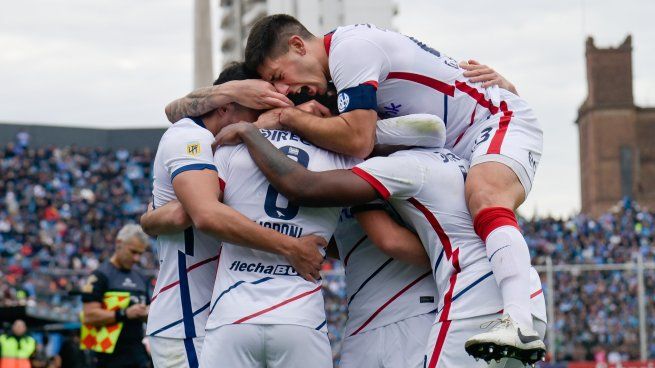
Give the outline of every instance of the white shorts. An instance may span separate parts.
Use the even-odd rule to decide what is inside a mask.
[[[427,346],[425,350],[423,365],[424,368],[458,368],[481,367],[516,368],[526,366],[519,361],[514,359],[502,359],[499,364],[493,361],[489,365],[483,360],[477,361],[465,351],[465,342],[471,337],[493,327],[489,322],[502,317],[502,313],[483,316],[435,323],[431,329]],[[536,318],[533,318],[533,326],[543,340],[546,330],[546,323]]]
[[[204,336],[194,338],[180,339],[152,336],[148,337],[154,368],[198,368],[203,344]]]
[[[200,367],[209,368],[219,367],[252,368],[303,368],[307,367],[328,368],[333,367],[331,348],[327,334],[311,328],[297,325],[228,324],[207,331],[205,338],[205,348],[200,360]]]
[[[493,161],[501,163],[509,167],[517,176],[524,188],[526,197],[530,192],[539,161],[540,161],[543,149],[543,133],[539,123],[528,104],[521,99],[512,99],[506,113],[500,112],[489,117],[485,122],[477,123],[466,132],[460,142],[456,143],[452,149],[454,153],[461,157],[468,159],[471,167],[481,163]]]
[[[427,313],[371,330],[343,339],[340,368],[413,368],[422,366],[426,342],[429,336],[431,327],[435,320],[435,313]]]

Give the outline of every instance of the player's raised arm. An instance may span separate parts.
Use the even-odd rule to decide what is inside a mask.
[[[377,198],[375,190],[366,182],[349,170],[332,170],[320,172],[315,172],[308,170],[279,151],[265,138],[253,124],[247,123],[238,123],[225,128],[217,136],[218,144],[235,144],[243,141],[248,148],[252,158],[273,186],[291,202],[304,206],[325,207],[342,206],[367,203]]]
[[[246,80],[231,81],[212,86],[200,88],[179,99],[173,101],[166,106],[165,111],[168,120],[173,123],[185,117],[197,117],[230,103],[235,102],[243,106],[259,110],[272,108],[293,106],[293,103],[284,95],[276,91],[273,85],[265,81],[257,79],[250,79]]]
[[[374,110],[364,109],[357,109],[334,117],[322,118],[294,108],[285,108],[280,115],[280,123],[285,127],[299,134],[320,147],[343,154],[364,159],[369,156],[373,149],[375,142],[377,115]]]
[[[373,243],[384,253],[391,257],[406,263],[426,267],[430,267],[430,260],[418,236],[414,233],[394,220],[383,208],[358,210],[354,207],[352,210],[355,217]]]

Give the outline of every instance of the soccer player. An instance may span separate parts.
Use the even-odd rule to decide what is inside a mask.
[[[225,242],[222,247],[207,323],[207,334],[201,359],[200,367],[304,367],[310,359],[312,367],[332,367],[332,356],[326,328],[326,321],[320,284],[302,279],[290,263],[281,256]],[[252,161],[245,147],[219,147],[213,157],[221,181],[223,203],[246,215],[254,224],[294,236],[305,234],[317,234],[326,239],[331,237],[337,224],[341,208],[302,208],[288,203],[267,181]],[[267,138],[278,148],[312,170],[324,170],[351,167],[354,163],[351,159],[318,148],[288,132],[280,131],[266,131]],[[150,221],[166,227],[166,221],[162,221],[167,215],[152,211]],[[170,215],[180,210],[170,206],[164,206]]]
[[[220,186],[213,159],[212,144],[216,133],[229,124],[243,120],[257,119],[257,111],[234,103],[229,103],[200,118],[182,119],[171,126],[162,136],[154,162],[153,198],[155,207],[159,207],[172,200],[178,199],[191,219],[192,226],[158,236],[160,268],[151,305],[147,326],[153,360],[155,367],[198,367],[198,361],[210,308],[210,300],[217,264],[220,240],[277,254],[295,269],[301,276],[311,280],[318,278],[323,256],[317,248],[326,245],[325,239],[308,233],[289,236],[255,223],[237,211],[219,202]],[[242,65],[235,65],[224,70],[215,84],[245,78]],[[148,229],[147,216],[144,225]]]
[[[206,343],[209,348],[203,351],[200,367],[299,367],[332,367],[332,355],[327,333],[321,285],[300,278],[294,268],[281,256],[238,246],[230,242],[224,242],[214,288],[207,327]],[[337,225],[340,207],[310,208],[300,207],[290,203],[272,187],[251,159],[245,146],[227,147],[218,147],[214,157],[219,176],[224,183],[223,198],[224,203],[245,214],[254,223],[289,235],[316,234],[327,240],[331,237]],[[310,170],[319,171],[346,168],[353,164],[352,159],[318,148],[294,134],[284,131],[264,131],[266,138],[274,147]]]
[[[287,15],[274,15],[263,18],[251,30],[245,52],[246,64],[264,79],[273,83],[278,91],[285,94],[305,89],[312,93],[324,93],[328,79],[337,87],[340,116],[326,118],[316,118],[292,108],[282,109],[278,123],[324,148],[364,158],[369,155],[373,146],[372,134],[378,115],[385,117],[427,112],[441,117],[447,126],[447,148],[471,162],[471,168],[466,184],[466,203],[474,219],[475,231],[485,241],[487,256],[491,261],[494,277],[501,290],[504,310],[509,316],[509,323],[499,324],[492,333],[475,337],[472,341],[482,344],[494,341],[509,344],[519,341],[515,347],[521,349],[527,345],[516,339],[520,332],[531,340],[535,336],[530,311],[530,257],[527,245],[519,229],[511,225],[516,222],[514,211],[529,194],[542,150],[542,131],[532,110],[525,101],[512,92],[497,88],[486,88],[467,79],[455,60],[413,38],[365,24],[340,27],[324,37],[315,37],[297,20]]]
[[[472,219],[466,206],[464,185],[468,169],[467,162],[445,149],[430,150],[418,149],[397,152],[388,157],[371,158],[350,170],[337,170],[322,172],[311,172],[281,154],[250,124],[235,124],[222,131],[217,138],[218,144],[228,144],[243,141],[247,146],[254,160],[273,186],[292,202],[310,206],[354,205],[367,203],[378,198],[387,200],[400,215],[418,234],[428,254],[439,295],[437,321],[432,329],[424,363],[425,368],[486,366],[484,362],[477,362],[465,352],[465,340],[480,330],[481,323],[500,317],[504,311],[501,291],[492,277],[493,273],[483,243],[473,230]],[[509,344],[502,343],[466,346],[467,350],[485,359],[516,358],[512,362],[534,363],[546,354],[541,342],[546,328],[545,306],[538,274],[531,268],[527,278],[531,288],[531,317],[537,330],[536,339],[519,332]],[[368,235],[375,234],[376,228],[366,228]],[[507,324],[509,319],[501,319],[497,324]],[[376,211],[373,216],[382,216],[384,212]],[[514,346],[523,344],[520,350]],[[371,224],[380,222],[374,219]]]
[[[404,226],[398,226],[390,216],[376,216],[374,226],[383,237],[373,238],[368,236],[356,220],[366,221],[370,216],[361,214],[387,210],[385,204],[376,202],[343,210],[334,237],[345,272],[347,292],[348,315],[342,342],[340,368],[401,368],[412,367],[422,364],[426,342],[435,317],[437,289],[430,271],[430,262],[418,237]]]

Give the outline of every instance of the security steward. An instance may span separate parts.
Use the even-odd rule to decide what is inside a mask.
[[[28,335],[26,335],[27,329],[25,322],[21,320],[17,320],[12,324],[11,334],[4,334],[0,335],[0,368],[31,368],[30,358],[34,353],[36,349],[36,343],[34,338]]]
[[[81,316],[82,325],[80,342],[81,348],[95,351],[96,368],[142,368],[148,366],[150,359],[143,344],[144,334],[143,323],[147,320],[149,299],[147,279],[133,267],[137,263],[148,245],[148,237],[138,225],[127,224],[117,233],[114,254],[92,273],[82,291],[83,309]]]

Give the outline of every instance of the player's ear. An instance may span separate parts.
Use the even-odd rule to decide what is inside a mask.
[[[304,41],[301,37],[297,35],[292,35],[294,36],[291,36],[288,42],[290,51],[297,52],[300,56],[305,55],[306,51]]]
[[[234,104],[232,103],[228,103],[216,109],[217,114],[218,112],[219,117],[223,117],[228,114],[231,110],[234,110]]]

